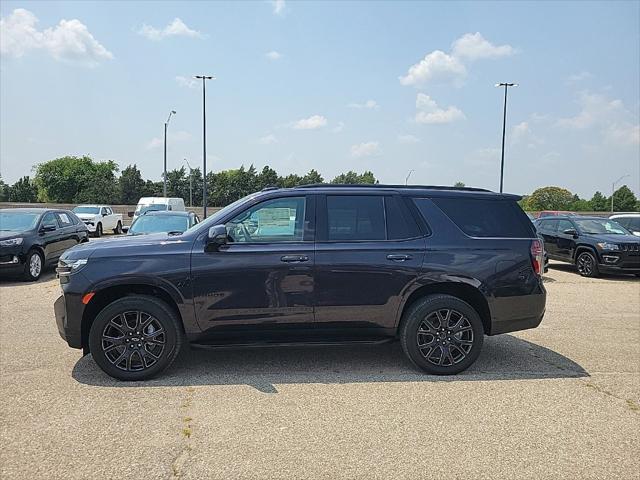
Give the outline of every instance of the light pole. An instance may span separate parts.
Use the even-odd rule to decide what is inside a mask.
[[[212,76],[201,75],[197,75],[193,77],[197,79],[202,79],[203,105],[203,201],[203,219],[207,217],[207,181],[206,174],[207,176],[206,161],[206,80],[211,80],[216,78]]]
[[[409,178],[414,171],[412,168],[408,173],[405,179],[405,186],[409,184],[408,183]]]
[[[171,110],[167,120],[164,124],[164,164],[163,187],[163,196],[166,197],[167,195],[167,129],[171,116],[176,114],[176,110]]]
[[[497,83],[494,87],[504,87],[504,96],[503,119],[502,144],[501,164],[500,175],[500,193],[504,192],[503,191],[503,185],[504,163],[505,142],[506,124],[507,98],[507,92],[509,87],[515,87],[519,85],[515,83]]]
[[[192,172],[193,170],[190,165],[186,158],[184,158],[184,160],[187,165],[189,169],[189,181],[190,195],[189,199],[190,207],[193,207],[192,194]]]
[[[616,184],[617,184],[622,180],[627,177],[631,175],[629,174],[625,174],[618,179],[612,183],[612,187],[611,204],[611,213],[614,213],[614,193]]]

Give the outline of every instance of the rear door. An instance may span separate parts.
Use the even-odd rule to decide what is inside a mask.
[[[566,234],[565,231],[570,230],[576,230],[575,225],[570,220],[564,219],[560,219],[557,221],[556,244],[556,255],[567,261],[572,261],[576,245],[576,241],[573,234]]]
[[[315,277],[315,311],[316,323],[329,327],[345,328],[356,326],[378,328],[393,328],[404,288],[416,278],[424,256],[425,240],[402,197],[397,195],[372,194],[354,195],[327,194],[318,196],[318,212]]]
[[[540,221],[537,229],[537,233],[543,238],[545,250],[549,256],[553,257],[557,256],[557,231],[558,219],[546,219]]]
[[[49,262],[55,260],[61,255],[63,247],[62,234],[62,230],[59,225],[56,215],[52,212],[48,212],[44,214],[39,227],[39,235],[45,256],[45,262]],[[45,227],[51,228],[51,231],[44,231]]]
[[[59,225],[60,247],[56,255],[61,255],[66,250],[77,244],[79,241],[76,226],[74,225],[72,220],[66,212],[56,212],[55,214]]]

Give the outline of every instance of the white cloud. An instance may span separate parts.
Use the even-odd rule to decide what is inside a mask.
[[[276,144],[278,141],[274,134],[268,134],[268,135],[261,137],[258,141],[258,143],[265,145]]]
[[[543,143],[542,140],[535,135],[533,133],[528,122],[524,121],[515,126],[512,130],[511,135],[510,144],[514,146],[517,145],[525,145],[529,148],[534,148],[538,145]]]
[[[586,71],[582,71],[582,72],[575,74],[570,75],[566,80],[566,83],[571,85],[588,79],[594,77],[591,73]]]
[[[431,124],[442,124],[449,123],[466,118],[463,112],[455,106],[450,106],[445,109],[439,107],[435,101],[429,96],[422,93],[418,93],[416,101],[416,106],[417,110],[415,117],[415,121],[418,123]]]
[[[285,0],[271,0],[271,2],[273,9],[273,13],[280,16],[284,15],[286,6]]]
[[[438,81],[459,80],[465,77],[467,72],[465,67],[458,59],[447,54],[439,50],[436,50],[426,55],[420,62],[410,67],[407,74],[399,78],[401,85],[420,85],[434,80]]]
[[[175,142],[185,142],[190,140],[194,137],[188,132],[184,131],[178,131],[174,133],[169,132],[167,136],[167,141],[168,145]],[[158,148],[163,147],[164,143],[164,139],[161,137],[155,137],[146,144],[145,149],[148,150],[152,150]]]
[[[291,124],[291,128],[299,130],[308,130],[317,129],[323,127],[327,125],[327,120],[324,116],[318,115],[314,115],[305,119],[301,119]]]
[[[497,46],[487,41],[478,31],[474,34],[468,33],[453,42],[452,47],[452,55],[457,58],[462,59],[467,59],[471,61],[481,59],[490,59],[513,55],[517,52],[512,46],[508,45]]]
[[[379,142],[375,141],[371,141],[358,144],[352,145],[350,150],[351,152],[351,156],[356,158],[361,157],[366,157],[379,155],[381,152]]]
[[[113,54],[97,41],[82,22],[76,19],[68,20],[62,19],[57,26],[40,31],[36,27],[38,20],[36,16],[28,10],[19,8],[14,10],[9,16],[0,18],[0,52],[3,56],[14,57],[20,57],[33,50],[43,50],[57,60],[74,62],[92,66],[98,65],[100,61],[113,59]]]
[[[195,38],[204,38],[204,34],[188,27],[180,18],[176,17],[172,22],[162,29],[158,29],[152,26],[145,24],[139,29],[138,33],[150,40],[157,41],[161,40],[164,38],[174,36],[183,36]]]
[[[608,143],[613,145],[632,146],[640,145],[640,125],[635,123],[635,125],[625,122],[617,124],[613,124],[606,128],[605,132],[605,139]]]
[[[379,107],[378,103],[374,100],[368,100],[362,103],[351,103],[346,106],[350,108],[361,109],[379,109]]]
[[[515,54],[516,50],[509,45],[496,46],[485,39],[477,31],[475,34],[467,33],[453,42],[451,52],[447,53],[441,50],[435,50],[425,55],[423,59],[410,67],[406,75],[399,77],[400,84],[418,86],[430,82],[447,82],[451,81],[455,84],[461,84],[467,74],[466,62],[482,59],[493,59]]]
[[[194,89],[201,85],[200,84],[196,79],[188,77],[180,76],[176,76],[175,79],[178,84],[182,87],[190,88]]]
[[[343,121],[339,121],[338,124],[331,130],[335,133],[339,133],[343,130],[345,125]]]
[[[271,51],[267,53],[266,52],[265,57],[268,59],[274,61],[276,61],[282,58],[282,54],[276,51]]]
[[[412,135],[408,134],[399,134],[397,137],[398,142],[402,144],[411,144],[420,143],[421,141],[420,139]]]
[[[578,103],[581,108],[580,112],[573,117],[561,118],[557,121],[557,125],[561,127],[576,129],[585,129],[598,124],[610,122],[620,115],[624,113],[624,107],[622,101],[618,99],[612,100],[605,96],[605,95],[584,91],[579,94]]]

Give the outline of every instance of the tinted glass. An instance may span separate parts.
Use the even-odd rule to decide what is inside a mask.
[[[140,206],[140,207],[136,212],[137,215],[141,215],[149,211],[163,211],[167,210],[167,205],[163,204],[153,204],[155,205],[150,205]]]
[[[0,231],[24,231],[34,229],[41,215],[37,213],[22,213],[6,211],[4,212],[0,212]]]
[[[541,222],[542,226],[542,231],[549,233],[553,233],[557,231],[557,227],[558,221],[556,220],[546,220]]]
[[[640,217],[630,217],[626,220],[628,220],[627,226],[626,228],[631,231],[638,232],[640,232]]]
[[[327,206],[328,240],[339,241],[385,240],[386,236],[385,227],[383,196],[351,196],[326,196]]]
[[[392,240],[399,239],[405,239],[419,237],[421,234],[416,223],[414,218],[410,214],[402,203],[402,200],[396,197],[385,197],[385,205],[387,228],[387,238]]]
[[[535,237],[535,233],[532,225],[522,210],[515,201],[507,200],[488,200],[469,198],[432,198],[433,202],[467,235],[475,237],[527,238]]]
[[[62,213],[57,213],[56,216],[58,218],[59,224],[62,227],[66,227],[70,226],[74,223],[73,222],[69,216],[68,214],[64,213],[60,212]]]
[[[581,233],[586,234],[616,234],[621,235],[630,234],[627,230],[615,221],[607,219],[576,219],[575,221]]]
[[[306,201],[304,197],[290,197],[270,200],[258,204],[244,211],[225,224],[231,241],[243,243],[265,243],[295,241],[302,241],[304,232],[305,205]]]
[[[46,213],[43,218],[42,222],[42,226],[53,226],[57,228],[58,227],[58,223],[54,214],[52,213]]]
[[[565,230],[570,229],[575,229],[575,228],[571,222],[567,220],[558,220],[558,224],[557,229],[558,233],[563,233]]]

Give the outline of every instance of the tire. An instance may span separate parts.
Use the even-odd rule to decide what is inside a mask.
[[[175,312],[164,302],[152,296],[137,295],[124,297],[109,304],[96,316],[89,333],[89,348],[95,361],[104,372],[118,380],[133,381],[149,379],[168,368],[178,355],[183,343],[183,335],[180,321]]]
[[[576,258],[575,263],[577,269],[579,274],[584,277],[594,278],[599,276],[599,272],[598,267],[597,260],[593,252],[589,250],[585,250],[580,252]]]
[[[34,250],[29,251],[26,257],[24,267],[23,278],[27,281],[37,281],[40,277],[44,268],[44,259],[42,255],[39,251],[34,249]]]
[[[401,345],[406,355],[413,364],[427,373],[437,375],[454,375],[466,369],[475,362],[481,352],[484,336],[482,321],[475,309],[459,298],[442,294],[428,295],[417,301],[404,313],[400,330]],[[440,330],[446,326],[445,331]]]
[[[99,223],[96,225],[96,229],[94,235],[97,238],[101,237],[103,233],[102,225],[103,224]]]
[[[120,221],[119,220],[116,227],[113,231],[114,234],[118,235],[122,233],[122,225]]]

